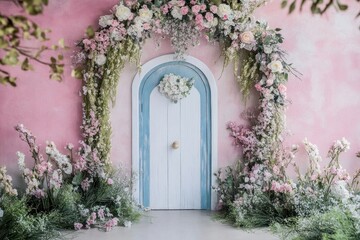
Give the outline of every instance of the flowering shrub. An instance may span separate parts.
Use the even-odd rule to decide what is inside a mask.
[[[298,147],[285,148],[280,145],[275,151],[270,159],[262,164],[259,164],[253,154],[257,146],[256,129],[242,126],[230,121],[228,127],[234,145],[242,147],[243,153],[243,161],[239,161],[235,167],[228,167],[224,172],[220,170],[216,175],[218,184],[215,188],[220,198],[220,207],[223,211],[227,219],[237,226],[250,227],[267,226],[273,223],[273,229],[282,235],[283,239],[358,239],[360,235],[360,202],[356,187],[359,180],[359,171],[351,178],[349,174],[340,164],[339,155],[350,148],[349,142],[345,139],[337,140],[330,148],[327,156],[330,160],[326,167],[321,167],[320,163],[322,159],[316,146],[305,139],[304,144],[309,160],[309,167],[303,175],[294,160]],[[293,180],[288,175],[286,171],[290,165],[294,166],[297,173],[297,179]],[[328,222],[330,216],[337,220]],[[335,238],[344,235],[348,238]],[[343,226],[336,221],[343,221]]]
[[[85,148],[83,142],[78,151],[74,151],[74,146],[70,144],[66,145],[67,155],[61,153],[53,142],[47,142],[43,155],[34,135],[27,129],[19,123],[15,128],[22,140],[27,143],[34,165],[29,169],[25,163],[25,154],[17,151],[18,163],[26,186],[25,193],[17,195],[17,190],[12,187],[11,177],[7,175],[4,167],[0,169],[0,228],[8,230],[1,231],[0,239],[31,239],[35,231],[39,238],[45,238],[56,236],[56,229],[63,228],[87,229],[95,227],[110,231],[115,225],[127,225],[138,218],[139,213],[132,199],[131,192],[131,178],[124,173],[106,172],[101,161],[95,159],[96,154]],[[20,224],[23,229],[14,234],[14,226],[20,217],[24,221]],[[19,211],[10,206],[10,202],[14,202],[23,210]]]
[[[186,78],[177,75],[171,74],[166,74],[162,79],[159,84],[158,86],[159,92],[165,96],[173,102],[176,103],[183,98],[187,97],[190,93],[190,91],[194,83],[194,82]]]

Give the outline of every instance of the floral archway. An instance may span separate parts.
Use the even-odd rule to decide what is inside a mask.
[[[253,16],[254,11],[267,0],[173,0],[169,1],[153,0],[125,0],[114,6],[109,15],[100,16],[98,30],[87,29],[88,37],[79,42],[80,51],[75,57],[76,67],[73,72],[74,76],[82,78],[83,116],[82,128],[83,138],[77,157],[73,160],[73,146],[68,145],[69,155],[61,154],[53,143],[49,143],[46,149],[47,160],[42,156],[31,132],[21,125],[16,127],[22,140],[28,143],[35,165],[31,171],[23,165],[24,155],[18,154],[27,188],[23,198],[16,198],[17,192],[12,187],[11,180],[4,168],[0,168],[0,189],[6,196],[0,203],[0,218],[5,217],[7,225],[1,225],[3,229],[10,229],[5,234],[14,238],[28,236],[49,237],[59,227],[76,229],[98,227],[108,230],[119,223],[128,227],[138,215],[131,197],[129,178],[124,181],[116,179],[109,155],[111,146],[110,108],[115,101],[117,85],[126,62],[134,63],[141,70],[140,58],[144,42],[150,38],[168,38],[177,56],[181,60],[189,48],[198,44],[203,37],[209,42],[219,42],[225,66],[230,62],[234,63],[234,76],[245,99],[254,87],[260,95],[257,114],[247,114],[251,126],[241,126],[230,122],[228,126],[235,144],[242,147],[243,159],[234,167],[227,168],[224,176],[220,170],[216,175],[219,183],[215,188],[219,194],[220,202],[229,220],[237,226],[266,226],[272,223],[291,225],[294,217],[304,217],[314,226],[323,220],[334,219],[346,224],[347,233],[337,232],[333,228],[336,222],[326,226],[325,230],[336,236],[351,234],[352,238],[341,239],[358,239],[360,220],[360,199],[343,184],[350,178],[339,163],[339,155],[350,147],[345,139],[336,142],[329,151],[330,163],[322,173],[319,169],[320,158],[317,147],[305,140],[305,145],[310,161],[310,166],[305,176],[301,176],[297,185],[287,177],[285,171],[297,149],[285,149],[282,144],[285,123],[286,93],[286,84],[289,74],[294,72],[290,64],[286,63],[283,51],[280,46],[283,40],[279,29],[270,29],[266,22],[258,21]],[[314,229],[307,229],[294,220],[296,230],[301,233],[314,232]],[[353,179],[351,185],[358,183],[360,172]],[[22,219],[20,227],[16,225],[20,215]],[[320,215],[313,216],[315,208]],[[338,199],[345,194],[345,200]],[[18,228],[22,231],[11,231]]]

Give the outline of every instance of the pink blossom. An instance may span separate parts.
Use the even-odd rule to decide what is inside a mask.
[[[181,7],[180,11],[182,15],[186,15],[188,13],[189,9],[187,6],[183,6],[185,7]]]
[[[278,86],[279,93],[280,92],[283,96],[285,94],[287,89],[285,85],[281,84]]]
[[[149,30],[151,27],[149,23],[144,23],[143,26],[144,30]]]
[[[194,14],[198,14],[201,9],[202,8],[198,5],[194,5],[193,7],[192,5],[192,11]]]
[[[118,220],[117,218],[113,218],[106,222],[104,226],[106,231],[108,231],[112,230],[112,228],[118,224]]]
[[[208,22],[212,22],[214,18],[214,16],[211,12],[207,12],[205,15],[205,17]]]
[[[257,91],[261,92],[262,90],[262,88],[260,84],[258,83],[254,85],[256,86],[255,87]]]
[[[166,4],[162,6],[161,9],[161,10],[163,14],[167,14],[169,12],[169,8],[167,4]]]
[[[91,181],[87,178],[85,179],[81,182],[81,187],[84,191],[88,191],[89,187],[90,187],[90,183]]]
[[[100,208],[102,209],[99,209],[97,213],[99,218],[102,220],[106,217],[105,216],[104,209]]]
[[[37,198],[39,199],[44,198],[46,194],[45,193],[42,189],[36,189],[36,190],[32,192],[32,196],[33,195]]]
[[[206,9],[206,5],[205,4],[201,4],[200,9],[202,10],[200,11],[205,11]]]
[[[191,0],[190,3],[190,4],[195,5],[197,2],[197,0]]]
[[[212,13],[216,14],[218,10],[218,7],[215,5],[211,5],[210,10]]]
[[[110,185],[111,185],[115,182],[110,178],[107,179],[107,184]]]
[[[83,226],[83,224],[79,223],[74,223],[74,229],[76,230],[80,230]]]
[[[183,0],[179,0],[177,3],[178,6],[181,7],[185,5],[185,1]]]

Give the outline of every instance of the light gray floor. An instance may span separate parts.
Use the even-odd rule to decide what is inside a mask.
[[[211,212],[203,211],[184,210],[182,211],[155,211],[147,212],[138,223],[133,224],[131,228],[118,227],[109,232],[103,232],[96,229],[77,231],[75,235],[71,234],[71,238],[78,240],[113,240],[117,239],[126,240],[277,240],[280,239],[263,229],[248,231],[237,229],[213,219]]]

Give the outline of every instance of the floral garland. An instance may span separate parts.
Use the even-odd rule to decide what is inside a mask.
[[[165,96],[173,102],[176,103],[180,100],[188,96],[195,82],[187,78],[181,77],[181,76],[170,73],[171,74],[166,74],[162,79],[159,84],[158,87],[159,92]]]
[[[234,61],[234,75],[244,96],[248,94],[253,85],[260,94],[259,114],[255,123],[250,130],[256,142],[249,146],[248,161],[262,164],[271,158],[284,126],[284,108],[286,101],[286,89],[285,84],[292,69],[283,59],[284,52],[278,47],[283,40],[279,29],[271,30],[265,22],[256,21],[252,14],[254,10],[264,4],[266,0],[242,1],[215,1],[185,0],[155,1],[148,0],[142,1],[125,0],[114,6],[110,14],[99,18],[99,29],[90,37],[82,40],[79,45],[82,49],[76,57],[78,63],[75,74],[81,75],[84,81],[83,92],[83,132],[84,142],[91,152],[96,152],[96,158],[101,159],[102,163],[110,167],[109,154],[111,145],[110,141],[111,129],[109,120],[110,108],[110,101],[114,102],[116,94],[116,86],[119,80],[121,71],[127,62],[132,62],[140,66],[139,61],[142,47],[146,39],[151,37],[160,38],[169,38],[176,54],[181,59],[189,47],[198,44],[201,37],[205,37],[210,42],[219,42],[225,59],[225,64]],[[240,62],[240,56],[245,56],[244,60]]]

